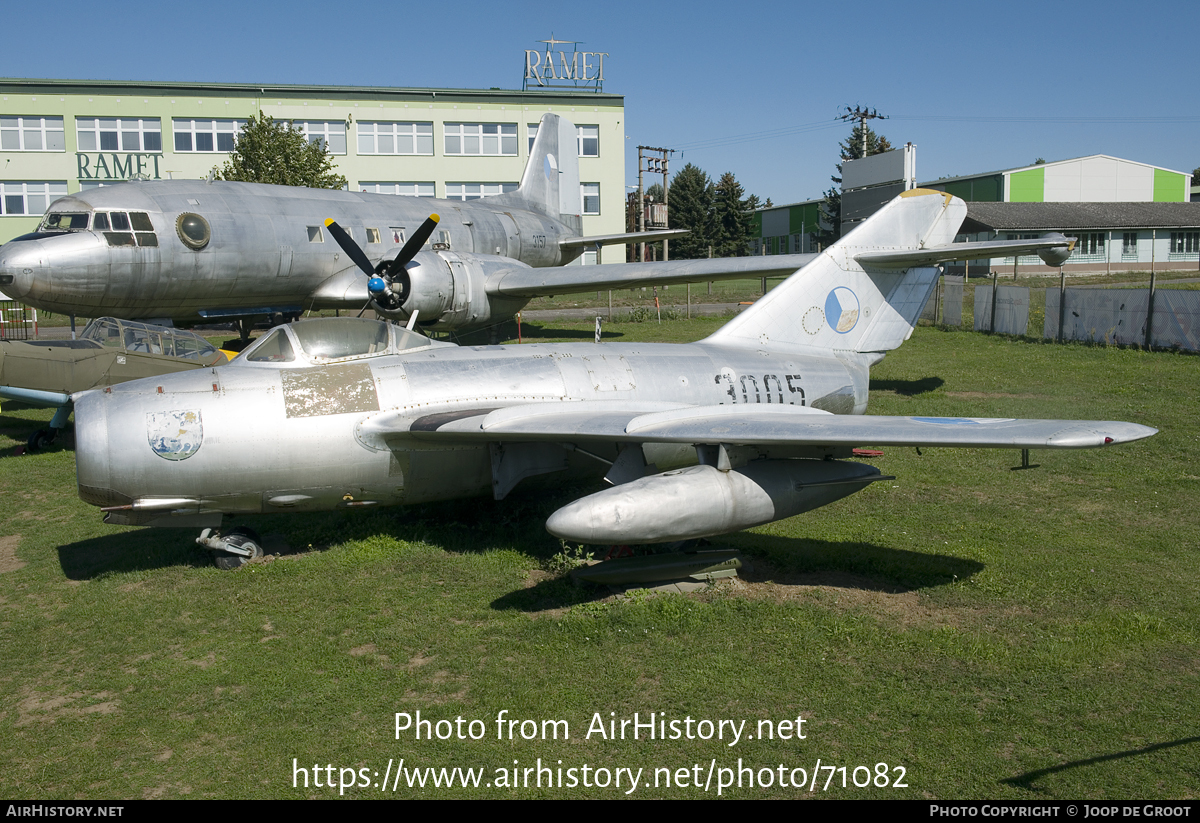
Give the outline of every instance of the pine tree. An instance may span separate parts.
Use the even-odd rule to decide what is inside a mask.
[[[748,209],[744,189],[731,172],[725,172],[714,186],[713,213],[713,241],[715,257],[747,256],[752,222],[752,212]]]
[[[707,257],[712,234],[711,217],[714,192],[712,183],[707,174],[694,165],[689,163],[675,175],[671,183],[668,216],[669,227],[673,229],[688,229],[690,234],[671,241],[671,257],[677,259],[695,259]]]
[[[234,151],[216,179],[318,188],[340,189],[348,185],[345,177],[335,173],[334,160],[323,143],[310,141],[291,121],[277,121],[259,111],[257,116],[246,123],[239,132]]]

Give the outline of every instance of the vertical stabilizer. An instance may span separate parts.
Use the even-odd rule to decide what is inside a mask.
[[[916,188],[903,193],[710,337],[711,342],[745,345],[796,345],[854,352],[880,352],[894,349],[907,340],[938,279],[938,268],[929,265],[900,270],[861,266],[854,256],[865,251],[916,250],[951,243],[966,215],[966,203],[946,193]]]
[[[542,117],[519,188],[516,192],[495,196],[493,201],[517,205],[569,223],[577,222],[581,211],[577,131],[573,123],[553,113],[547,113]]]

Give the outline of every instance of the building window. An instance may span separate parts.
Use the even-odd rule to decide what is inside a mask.
[[[577,127],[577,143],[578,157],[599,157],[599,125],[583,125]],[[527,125],[528,151],[532,152],[538,129],[540,124],[533,123]]]
[[[517,156],[517,127],[515,123],[445,123],[444,128],[444,151],[445,155],[480,156]]]
[[[233,152],[237,136],[246,121],[229,119],[216,120],[173,119],[173,124],[175,152]]]
[[[1123,232],[1122,253],[1122,258],[1136,260],[1138,252],[1138,232]]]
[[[7,151],[65,151],[64,121],[62,117],[19,117],[0,117],[0,149]]]
[[[581,157],[599,157],[599,129],[598,125],[579,125],[577,129],[578,155]]]
[[[586,215],[600,215],[600,183],[581,183],[581,191],[582,213]]]
[[[20,182],[6,181],[0,183],[0,215],[40,215],[46,212],[49,205],[53,200],[67,195],[67,185],[65,181],[45,182]]]
[[[330,154],[337,155],[345,155],[347,151],[346,130],[346,123],[341,121],[298,121],[293,124],[295,128],[303,132],[309,141],[325,147]]]
[[[431,198],[435,196],[434,182],[361,182],[358,187],[362,192],[407,196],[427,197]]]
[[[1171,232],[1170,245],[1170,259],[1174,260],[1183,259],[1196,259],[1200,249],[1200,232]]]
[[[446,198],[465,201],[474,200],[507,192],[515,191],[518,187],[518,183],[446,183]]]
[[[98,118],[77,118],[77,128],[78,150],[86,151],[162,152],[160,119],[156,118],[142,119]]]
[[[1103,259],[1105,252],[1105,233],[1079,233],[1072,257],[1077,262],[1088,262],[1081,258],[1096,258]]]
[[[358,132],[358,154],[407,155],[433,155],[433,123],[383,122],[359,122],[357,126]]]

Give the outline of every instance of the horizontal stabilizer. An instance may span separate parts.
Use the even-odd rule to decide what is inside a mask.
[[[617,244],[631,244],[677,238],[688,234],[690,230],[686,229],[666,229],[640,232],[624,233],[568,238],[559,240],[559,246],[563,248],[592,248],[598,246]]]
[[[879,268],[893,268],[900,269],[921,266],[929,266],[947,262],[1006,257],[1032,254],[1060,256],[1064,261],[1073,250],[1076,240],[1054,233],[1038,239],[981,241],[944,244],[934,247],[911,250],[877,251],[862,251],[854,254],[854,259],[861,264]],[[1059,263],[1047,260],[1047,265],[1056,265]]]

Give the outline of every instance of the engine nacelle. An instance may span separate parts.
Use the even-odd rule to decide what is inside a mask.
[[[1062,239],[1063,246],[1038,251],[1038,255],[1046,265],[1057,267],[1062,265],[1070,258],[1075,242],[1075,238],[1068,238],[1060,233],[1050,233],[1043,235],[1043,239]]]
[[[416,312],[418,324],[428,328],[452,327],[459,330],[487,325],[495,315],[515,313],[515,309],[505,312],[511,300],[487,295],[488,278],[501,271],[528,266],[519,261],[493,255],[480,255],[442,250],[419,252],[406,267],[406,274],[394,277],[390,289],[401,301],[399,308],[389,308],[376,301],[371,305],[377,312],[392,319],[407,320]],[[519,300],[516,309],[528,301]]]
[[[861,463],[804,459],[758,460],[736,469],[724,472],[709,464],[648,476],[580,499],[556,511],[546,522],[547,531],[563,539],[588,544],[635,544],[667,542],[713,536],[768,523],[814,509],[858,491],[882,476],[877,468]]]

